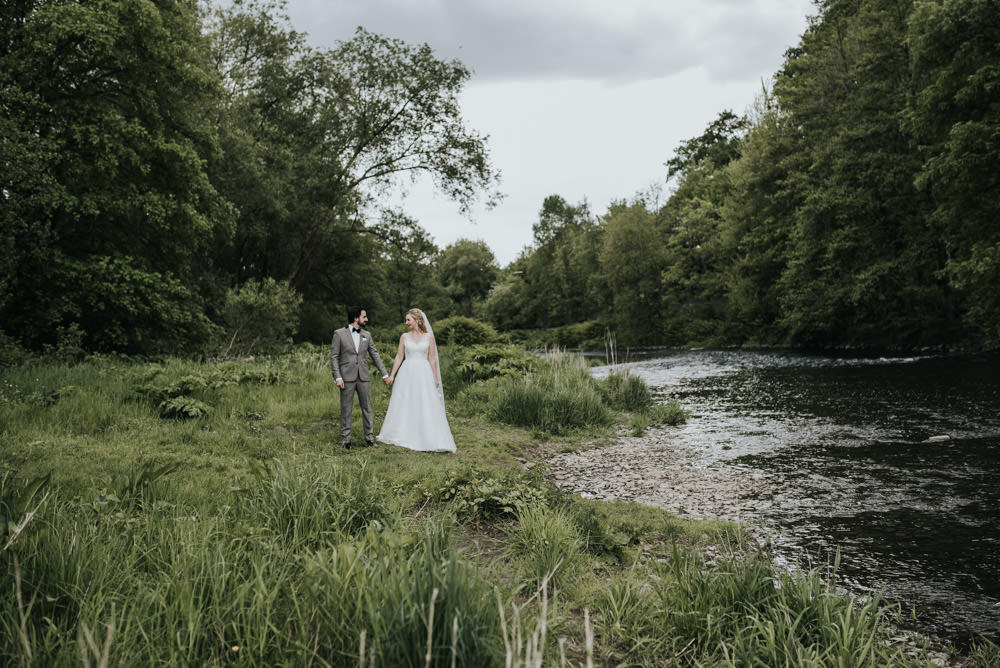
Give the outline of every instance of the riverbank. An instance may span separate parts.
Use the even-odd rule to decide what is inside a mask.
[[[657,508],[678,516],[701,520],[722,520],[736,523],[753,538],[760,547],[769,553],[773,535],[766,525],[769,510],[789,493],[777,479],[761,471],[739,470],[732,467],[705,465],[702,451],[673,442],[671,427],[650,428],[641,436],[627,435],[624,431],[607,443],[582,443],[579,448],[567,450],[558,444],[543,445],[534,450],[532,460],[522,460],[528,470],[543,462],[549,480],[564,492],[605,502],[633,502]],[[940,640],[897,628],[893,632],[893,640],[906,647],[906,653],[937,666],[992,665],[988,661],[972,662],[959,658]]]
[[[677,515],[699,519],[715,519],[737,522],[759,518],[774,502],[774,485],[767,475],[760,472],[744,473],[725,467],[710,467],[698,465],[699,453],[692,448],[671,443],[671,427],[651,427],[641,436],[620,435],[611,443],[595,447],[583,447],[569,452],[539,451],[539,456],[547,465],[550,479],[562,490],[585,497],[608,501],[631,501],[656,507]]]
[[[512,388],[502,377],[472,382],[447,404],[459,452],[451,456],[387,447],[340,449],[335,398],[324,349],[298,348],[281,357],[214,364],[168,358],[157,363],[97,358],[72,363],[44,362],[0,371],[0,495],[7,518],[0,553],[0,586],[12,595],[0,599],[0,663],[143,665],[423,665],[429,652],[432,665],[502,665],[544,657],[547,665],[770,665],[791,664],[925,666],[931,658],[894,639],[878,602],[840,595],[823,571],[781,573],[745,532],[725,521],[692,519],[626,500],[600,502],[560,491],[521,464],[547,442],[569,451],[582,441],[613,441],[614,427],[579,427],[561,436],[490,420],[480,406],[497,406]],[[587,374],[569,374],[569,360],[558,368],[560,381],[582,383],[568,398],[600,395]],[[386,410],[389,391],[372,388],[376,430]]]

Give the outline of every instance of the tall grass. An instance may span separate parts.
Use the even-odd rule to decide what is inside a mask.
[[[625,370],[619,371],[613,371],[605,377],[599,387],[603,399],[608,406],[616,410],[635,412],[649,411],[653,404],[653,397],[646,382],[640,377]]]
[[[259,665],[317,662],[344,665],[357,655],[362,632],[378,665],[424,665],[424,654],[415,652],[432,632],[432,665],[448,665],[453,654],[465,665],[494,665],[500,655],[499,625],[490,588],[450,546],[448,521],[428,521],[414,530],[404,529],[400,512],[386,509],[388,493],[362,471],[324,470],[313,461],[296,468],[287,462],[263,477],[256,488],[213,515],[192,514],[168,501],[80,506],[64,502],[54,504],[30,536],[5,555],[4,587],[21,582],[22,598],[4,603],[7,638],[24,640],[0,649],[4,664],[35,659],[47,665],[75,664],[93,651],[88,643],[79,644],[77,636],[114,628],[109,660],[115,665],[220,665],[237,659]],[[432,591],[437,590],[433,619],[429,614]]]
[[[562,510],[536,505],[526,505],[519,509],[517,521],[510,530],[507,548],[511,556],[521,560],[526,578],[531,588],[544,587],[543,581],[558,587],[568,581],[576,574],[582,558],[582,539],[571,517]]]
[[[606,426],[612,422],[613,415],[603,401],[596,384],[582,358],[577,356],[562,354],[551,357],[523,379],[506,378],[494,385],[489,402],[488,414],[491,419],[508,424],[539,429],[556,434],[564,433],[590,426]]]
[[[656,578],[649,580],[633,571],[615,577],[600,596],[596,608],[600,616],[599,638],[644,661],[696,665],[707,661],[713,665],[864,666],[905,665],[910,662],[900,648],[889,645],[886,623],[890,610],[877,596],[858,606],[834,590],[832,580],[819,569],[791,574],[776,571],[768,559],[758,552],[734,551],[724,555],[713,567],[707,567],[701,554],[675,546],[669,558],[659,565]]]
[[[5,517],[14,519],[17,537],[0,551],[0,665],[393,665],[434,666],[583,665],[590,658],[607,665],[909,665],[886,641],[885,614],[875,600],[856,605],[818,571],[792,576],[776,572],[765,557],[735,548],[732,556],[708,563],[698,545],[719,540],[721,525],[682,520],[648,507],[570,499],[556,493],[538,469],[526,473],[512,457],[534,441],[527,430],[496,426],[474,414],[452,415],[460,452],[447,458],[389,448],[347,452],[339,447],[338,406],[323,349],[305,347],[280,358],[212,365],[174,359],[151,364],[110,359],[16,367],[0,374],[0,487]],[[540,363],[525,384],[584,398],[574,415],[605,411],[594,430],[612,414],[585,367],[570,357]],[[187,396],[211,408],[200,416],[165,417],[158,408],[164,397]],[[499,377],[480,383],[487,407],[508,380]],[[377,429],[389,392],[372,388]],[[559,598],[547,599],[551,581],[559,585]],[[995,656],[985,644],[979,656]]]

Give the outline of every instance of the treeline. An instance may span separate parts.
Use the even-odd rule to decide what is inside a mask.
[[[1000,14],[996,0],[820,0],[808,29],[745,117],[724,110],[701,134],[682,143],[667,164],[668,196],[652,192],[615,203],[599,215],[554,195],[545,200],[528,247],[502,271],[485,243],[462,240],[442,250],[406,212],[385,208],[386,195],[412,175],[426,174],[461,208],[498,199],[499,175],[490,163],[485,140],[462,122],[457,98],[470,73],[460,62],[438,60],[429,49],[363,31],[329,49],[310,48],[284,15],[281,0],[238,1],[219,9],[188,0],[9,0],[0,13],[0,346],[71,347],[141,353],[250,347],[261,338],[325,341],[351,304],[366,304],[379,328],[395,322],[415,303],[436,318],[472,315],[504,332],[547,331],[538,341],[568,345],[600,341],[609,329],[621,344],[786,344],[810,346],[994,345],[1000,341]]]
[[[168,352],[238,342],[242,332],[323,340],[344,321],[346,306],[362,302],[385,321],[397,322],[420,294],[424,308],[461,313],[488,290],[498,267],[485,245],[464,241],[441,252],[412,218],[383,206],[384,194],[412,175],[429,174],[439,190],[465,209],[479,198],[496,201],[498,174],[490,163],[484,138],[465,126],[456,100],[470,73],[460,62],[438,60],[430,50],[360,30],[331,49],[313,49],[290,27],[281,2],[250,0],[212,9],[192,0],[8,0],[0,13],[0,341],[39,350],[60,345],[137,353]],[[486,288],[456,280],[468,256],[484,265]]]
[[[1000,8],[994,0],[829,0],[816,3],[817,15],[748,116],[724,112],[700,135],[683,143],[666,165],[672,189],[664,203],[651,194],[615,204],[599,217],[554,195],[544,202],[532,245],[504,273],[484,305],[484,313],[498,328],[558,327],[581,322],[613,328],[620,344],[789,344],[809,346],[916,346],[945,344],[996,345],[1000,340]]]

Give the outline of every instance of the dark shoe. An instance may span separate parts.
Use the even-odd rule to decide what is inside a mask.
[[[351,442],[347,442],[343,443],[343,448],[348,450],[351,449]]]
[[[365,447],[377,447],[377,443],[374,441],[366,440],[365,443]]]

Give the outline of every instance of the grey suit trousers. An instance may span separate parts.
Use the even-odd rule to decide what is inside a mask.
[[[374,441],[373,417],[370,399],[370,389],[371,385],[369,381],[348,381],[344,380],[344,389],[340,391],[340,403],[341,413],[340,417],[342,438],[344,444],[351,443],[352,415],[355,393],[357,393],[361,410],[363,431],[365,440],[369,442]]]

